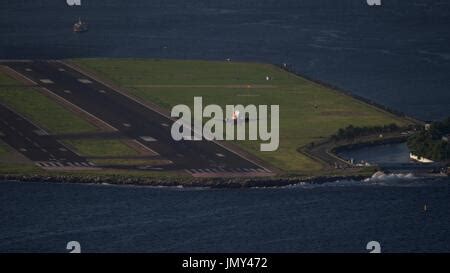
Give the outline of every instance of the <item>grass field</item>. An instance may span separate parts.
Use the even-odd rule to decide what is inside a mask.
[[[3,73],[0,72],[0,84],[3,86],[14,86],[18,84],[18,82],[12,78]]]
[[[131,156],[139,154],[125,145],[121,142],[117,140],[103,139],[78,139],[74,140],[66,141],[72,146],[76,147],[77,151],[83,155],[88,157],[95,156],[103,156],[107,157],[122,156]]]
[[[9,152],[4,143],[0,142],[0,157],[2,157],[8,154]]]
[[[371,126],[395,123],[400,126],[407,125],[406,121],[391,114],[352,98],[284,71],[272,65],[249,63],[193,61],[125,59],[77,59],[75,63],[92,71],[102,77],[106,78],[127,89],[131,94],[144,100],[153,102],[168,109],[177,104],[186,104],[192,107],[194,96],[202,96],[204,104],[234,105],[239,104],[280,104],[280,148],[274,152],[259,152],[259,142],[251,141],[237,142],[242,148],[284,170],[299,173],[315,173],[323,168],[321,164],[296,151],[297,148],[330,136],[338,130],[351,124],[355,126]],[[271,80],[267,81],[265,76],[270,76]]]
[[[92,125],[75,115],[47,97],[40,93],[38,91],[28,87],[2,87],[0,94],[0,100],[22,114],[41,125],[53,133],[65,134],[72,133],[94,132],[98,130]]]
[[[21,86],[21,83],[0,72],[0,102],[9,106],[19,113],[25,116],[35,123],[53,134],[63,134],[93,132],[99,131],[99,129],[75,114],[33,88],[25,86]],[[135,155],[137,153],[119,140],[101,140],[77,139],[75,140],[66,140],[65,142],[74,147],[77,152],[84,156],[119,156]],[[0,155],[2,150],[0,146]]]

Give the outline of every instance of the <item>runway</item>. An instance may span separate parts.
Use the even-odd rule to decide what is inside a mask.
[[[91,77],[68,66],[63,63],[54,61],[33,61],[25,62],[6,62],[2,63],[41,87],[107,124],[128,138],[134,139],[142,145],[174,163],[174,165],[167,168],[183,170],[194,176],[252,175],[270,175],[271,171],[213,142],[205,140],[199,141],[176,141],[172,139],[170,131],[173,121],[155,110],[112,88]]]
[[[0,103],[0,138],[13,148],[21,153],[34,162],[38,166],[47,169],[60,168],[78,169],[93,168],[94,164],[90,162],[71,151],[61,143],[51,136],[44,130],[38,127],[23,117],[13,111],[4,105]]]

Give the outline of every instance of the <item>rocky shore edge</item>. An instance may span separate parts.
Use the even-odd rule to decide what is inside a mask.
[[[1,181],[32,182],[61,183],[94,184],[126,185],[160,187],[213,188],[250,188],[259,187],[263,188],[292,186],[303,183],[312,184],[320,184],[339,181],[340,180],[354,180],[359,181],[371,177],[371,175],[327,176],[293,177],[251,178],[155,178],[111,177],[90,176],[41,175],[9,175],[5,174],[0,176]]]

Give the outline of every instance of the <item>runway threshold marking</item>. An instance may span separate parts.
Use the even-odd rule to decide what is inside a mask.
[[[34,163],[36,165],[43,168],[93,168],[97,167],[93,163],[89,162],[71,162],[51,161],[38,161]]]
[[[242,174],[247,176],[253,174],[266,174],[270,173],[270,172],[262,168],[254,169],[256,168],[223,168],[220,167],[216,168],[209,168],[189,169],[185,169],[185,171],[192,175],[202,175],[213,174],[211,175],[218,174],[230,174],[237,175]]]

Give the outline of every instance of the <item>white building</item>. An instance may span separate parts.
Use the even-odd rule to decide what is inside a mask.
[[[433,161],[429,159],[415,155],[411,153],[410,154],[410,158],[413,160],[423,163],[433,163]]]

